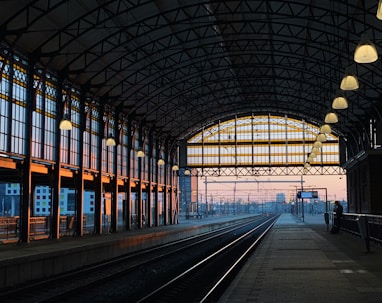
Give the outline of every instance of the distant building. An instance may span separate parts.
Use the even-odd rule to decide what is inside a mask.
[[[19,216],[21,189],[20,184],[16,183],[5,183],[1,186],[5,187],[3,197],[1,198],[0,211],[3,215],[10,216]],[[36,186],[33,196],[32,216],[47,216],[51,214],[52,200],[52,191],[49,186]],[[61,188],[60,195],[60,215],[71,215],[75,213],[76,207],[76,195],[75,190],[67,188]],[[93,191],[84,191],[84,203],[83,212],[85,215],[94,213],[95,195]],[[107,214],[109,208],[111,203],[111,197],[109,193],[104,193],[102,206],[104,210],[103,214]],[[119,194],[118,199],[118,208],[122,209],[123,194]]]
[[[276,194],[276,202],[278,203],[282,203],[286,201],[286,197],[284,193],[280,193]]]

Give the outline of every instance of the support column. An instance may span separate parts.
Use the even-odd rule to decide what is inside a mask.
[[[143,161],[146,159],[146,155],[143,157],[138,159],[138,179],[139,177],[138,186],[137,196],[138,202],[138,213],[137,211],[138,219],[137,217],[138,224],[138,228],[142,229],[143,225],[142,223],[143,207],[143,200],[142,202],[143,194],[142,195],[143,187],[143,173],[144,165]],[[143,135],[143,130],[144,129],[140,128],[139,133],[141,145],[142,149],[144,148],[144,143],[143,145],[144,140],[142,139]]]
[[[165,155],[166,160],[165,163],[165,175],[166,191],[168,191],[169,201],[169,216],[170,216],[169,220],[169,224],[174,224],[174,206],[173,185],[173,176],[172,172],[171,165],[169,165],[169,152],[168,143],[166,144]]]
[[[117,171],[116,163],[114,163],[114,177],[111,183],[111,195],[112,193],[111,202],[111,232],[117,232],[118,230],[118,180],[116,171]],[[116,151],[117,147],[116,146],[114,152],[116,155]],[[114,157],[114,161],[118,160],[116,158],[118,157]]]
[[[60,202],[61,180],[61,131],[59,127],[59,123],[63,117],[64,111],[63,99],[62,92],[62,85],[64,76],[62,75],[58,79],[57,96],[57,116],[58,118],[56,122],[56,151],[54,169],[52,173],[53,175],[53,194],[52,198],[51,219],[51,238],[56,239],[60,238]]]
[[[164,213],[164,225],[168,225],[168,221],[169,213],[168,215],[169,210],[168,203],[169,203],[168,198],[168,193],[167,186],[166,183],[162,189],[163,193],[163,197]]]
[[[154,134],[150,133],[149,140],[149,157],[152,161],[149,161],[148,170],[148,187],[146,191],[147,193],[147,202],[146,200],[147,208],[147,217],[146,221],[147,223],[147,227],[151,227],[153,226],[152,221],[153,221],[152,210],[152,190],[153,178],[152,176],[153,166],[158,164],[154,163],[153,163],[152,159],[154,159],[153,154],[153,135]],[[158,167],[157,170],[158,172]]]
[[[76,212],[76,236],[83,236],[83,230],[84,226],[83,217],[84,193],[84,168],[83,159],[84,151],[83,144],[80,144],[79,149],[79,171],[76,177],[76,182],[75,183],[77,207]],[[86,119],[87,115],[85,113],[85,96],[82,92],[80,103],[80,116],[79,135],[78,139],[80,143],[84,141],[84,133],[86,129]]]
[[[60,206],[59,208],[60,200],[61,181],[60,170],[60,161],[59,163],[55,165],[55,168],[53,172],[54,181],[53,190],[52,209],[51,214],[52,212],[51,229],[51,238],[56,239],[60,238]]]
[[[155,223],[154,221],[155,226],[159,226],[160,220],[159,214],[163,210],[159,209],[159,189],[158,182],[155,188],[154,196],[155,202],[155,210],[156,208],[155,217]]]
[[[142,175],[140,172],[140,178],[138,184],[138,193],[137,197],[138,201],[138,217],[137,219],[138,223],[138,227],[140,230],[143,226],[142,218],[143,212],[143,204],[142,197],[143,197],[142,193],[143,189],[142,190],[143,184],[142,179]],[[139,162],[140,162],[144,159],[140,159]]]
[[[110,231],[114,233],[118,231],[118,175],[118,146],[122,148],[120,144],[120,133],[118,130],[118,125],[116,124],[114,128],[114,132],[113,137],[114,135],[116,146],[107,146],[107,153],[109,156],[109,150],[112,150],[113,164],[113,168],[112,168],[114,176],[113,180],[111,182],[111,222]],[[122,125],[121,128],[122,130]]]
[[[102,190],[102,176],[100,171],[97,176],[95,178],[95,189],[94,187],[95,195],[94,216],[94,229],[93,233],[96,234],[102,234],[102,205],[103,201]]]
[[[98,142],[98,152],[97,165],[98,173],[95,179],[95,196],[94,219],[94,234],[102,234],[102,209],[103,197],[102,192],[103,194],[102,171],[102,158],[103,156],[102,143],[104,135],[104,131],[103,112],[103,108],[100,109],[99,131]]]
[[[19,240],[23,243],[30,243],[30,213],[32,194],[32,185],[31,181],[32,177],[31,171],[32,157],[31,159],[32,141],[32,118],[34,106],[34,90],[33,86],[34,66],[34,62],[30,61],[28,66],[27,83],[27,106],[25,118],[25,138],[27,138],[25,149],[25,158],[22,167],[22,195],[20,217],[20,238]]]
[[[170,224],[176,224],[177,209],[176,204],[176,195],[174,183],[174,178],[172,173],[169,174],[171,175],[170,182],[170,201],[171,220]]]
[[[132,192],[131,187],[130,175],[129,178],[126,182],[126,197],[125,214],[125,218],[126,230],[130,230],[132,229],[132,225],[131,202],[131,196]]]
[[[147,199],[147,203],[148,209],[147,214],[148,212],[147,225],[148,227],[152,227],[153,224],[152,223],[153,220],[152,215],[152,185],[151,174],[149,174],[148,194]]]
[[[129,133],[128,140],[128,149],[127,147],[128,153],[127,170],[128,178],[125,182],[126,201],[124,205],[125,221],[125,226],[126,230],[131,230],[132,228],[131,199],[131,192],[132,194],[131,185],[131,165],[132,143],[133,133],[132,129],[131,120],[130,118],[128,121],[128,135]]]
[[[174,204],[174,193],[173,189],[172,184],[169,186],[170,190],[170,194],[169,192],[170,196],[170,224],[174,224],[175,220],[174,215],[175,217]]]
[[[164,207],[165,211],[164,216],[164,225],[168,225],[169,223],[169,208],[170,210],[169,204],[170,200],[169,202],[168,185],[168,176],[166,167],[168,162],[166,161],[165,166],[163,171],[164,177],[163,175],[164,183],[164,188],[162,189],[164,193],[163,198]],[[167,144],[166,146],[165,155],[167,156],[168,152],[167,148]],[[168,160],[167,158],[165,159]]]
[[[76,208],[77,206],[76,213],[76,230],[75,232],[76,236],[83,236],[84,223],[83,218],[83,214],[84,194],[84,186],[83,169],[80,169],[79,173],[76,176],[76,185],[75,183],[76,191],[76,199],[77,203]]]

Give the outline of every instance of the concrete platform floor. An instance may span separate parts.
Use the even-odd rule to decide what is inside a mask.
[[[356,303],[365,302],[382,302],[382,248],[378,245],[372,244],[370,252],[367,252],[365,243],[362,239],[347,233],[332,234],[328,232],[323,215],[308,215],[302,220],[290,214],[282,214],[269,235],[263,240],[258,249],[248,261],[235,280],[220,299],[219,303],[272,302],[307,302],[311,303],[336,302]]]

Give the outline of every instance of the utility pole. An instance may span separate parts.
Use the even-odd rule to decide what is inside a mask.
[[[205,213],[206,211],[206,218],[208,215],[208,197],[207,182],[208,184],[207,180],[207,176],[205,176],[205,197],[206,201],[205,202],[206,208]]]

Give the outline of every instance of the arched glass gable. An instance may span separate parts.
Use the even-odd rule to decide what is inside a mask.
[[[205,128],[187,141],[187,166],[204,169],[213,168],[235,168],[294,167],[303,167],[320,132],[320,128],[309,123],[284,116],[263,115],[255,116],[237,117]],[[332,134],[326,134],[326,139],[315,158],[309,161],[313,171],[315,167],[334,166],[339,166],[339,138]]]

